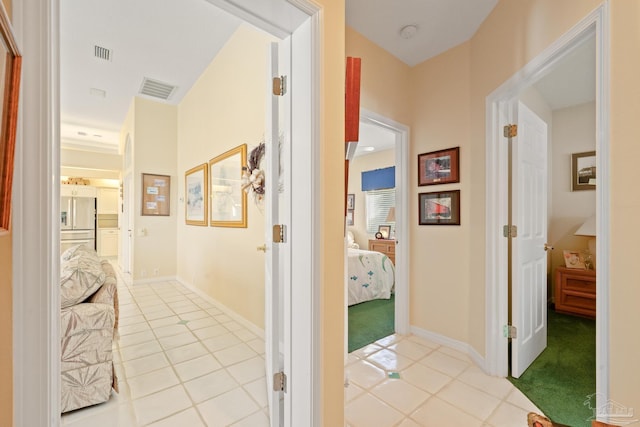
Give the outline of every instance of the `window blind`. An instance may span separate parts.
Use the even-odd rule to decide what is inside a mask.
[[[367,232],[370,234],[374,234],[377,232],[380,225],[391,225],[392,230],[395,230],[395,222],[390,222],[386,221],[390,208],[395,206],[395,188],[389,188],[391,189],[374,190],[365,192],[366,218]]]

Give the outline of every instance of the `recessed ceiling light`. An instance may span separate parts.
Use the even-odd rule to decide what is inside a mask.
[[[361,146],[362,151],[370,152],[375,151],[375,148],[371,146]]]
[[[81,136],[87,136],[87,133],[82,131],[78,131],[77,134]]]
[[[419,28],[415,25],[411,24],[412,25],[407,25],[403,27],[400,31],[400,36],[405,39],[409,39],[413,38],[416,34]]]

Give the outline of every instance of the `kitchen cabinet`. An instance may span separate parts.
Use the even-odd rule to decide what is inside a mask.
[[[98,239],[98,254],[101,256],[108,257],[117,256],[118,252],[119,230],[117,229],[100,229]]]
[[[78,185],[70,185],[66,184],[61,186],[61,196],[72,197],[97,197],[97,188],[92,186]]]
[[[98,188],[97,213],[100,214],[118,214],[119,200],[119,189],[115,188]]]

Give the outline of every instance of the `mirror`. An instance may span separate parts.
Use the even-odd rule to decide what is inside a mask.
[[[0,105],[1,124],[0,133],[0,232],[9,231],[11,219],[11,196],[18,111],[18,103],[20,84],[21,57],[14,38],[10,22],[4,6],[0,2],[0,33],[1,37],[0,50],[0,97],[2,101]]]

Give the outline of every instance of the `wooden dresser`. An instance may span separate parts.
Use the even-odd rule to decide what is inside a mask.
[[[555,292],[555,310],[562,313],[575,314],[593,318],[596,316],[596,274],[595,270],[589,270],[571,269],[563,267],[556,268]]]
[[[369,241],[368,248],[370,251],[374,251],[382,253],[386,255],[393,263],[395,266],[395,248],[396,242],[395,240],[379,239],[370,239]]]

